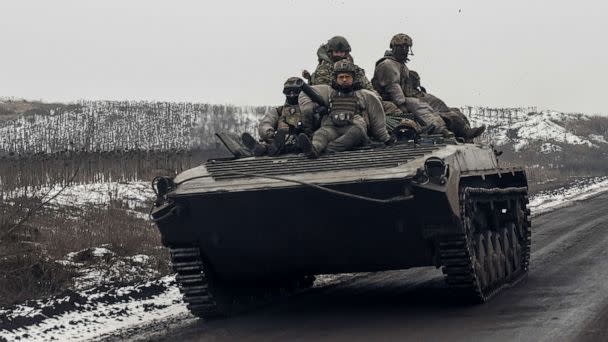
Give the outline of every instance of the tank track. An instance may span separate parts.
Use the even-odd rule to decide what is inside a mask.
[[[466,187],[460,193],[462,234],[442,237],[439,241],[439,252],[442,268],[447,284],[475,302],[485,302],[506,287],[513,286],[525,277],[529,269],[531,237],[530,211],[527,207],[528,202],[527,188],[497,188],[491,189]]]
[[[300,289],[311,287],[315,280],[314,276],[306,276],[295,279],[284,279],[243,288],[230,287],[220,283],[215,277],[213,272],[209,269],[203,259],[199,247],[181,247],[170,249],[173,270],[177,273],[176,280],[183,295],[183,299],[191,313],[198,317],[206,319],[214,319],[228,316],[245,311],[270,302],[277,297],[291,294]]]

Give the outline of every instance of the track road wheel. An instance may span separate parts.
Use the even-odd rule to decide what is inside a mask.
[[[461,220],[462,234],[441,237],[438,244],[441,261],[448,285],[461,291],[476,302],[485,302],[505,287],[516,283],[524,277],[528,269],[530,250],[530,223],[527,205],[527,188],[464,188],[461,192]]]

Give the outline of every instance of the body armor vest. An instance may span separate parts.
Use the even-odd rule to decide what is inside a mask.
[[[285,128],[289,129],[291,133],[295,133],[303,128],[302,115],[300,109],[298,105],[289,105],[285,104],[282,108],[280,115],[279,126],[284,126],[278,128]]]
[[[329,114],[334,125],[340,127],[348,125],[353,123],[354,115],[359,114],[359,108],[357,98],[353,92],[348,93],[344,93],[336,91],[333,91],[330,97],[330,107]]]

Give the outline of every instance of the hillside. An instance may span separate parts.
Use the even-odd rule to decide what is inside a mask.
[[[141,101],[83,101],[68,105],[0,99],[0,155],[12,152],[17,154],[45,152],[49,153],[67,150],[108,151],[121,150],[182,150],[196,148],[214,148],[217,142],[213,134],[222,130],[242,132],[247,131],[254,132],[257,121],[269,107],[246,107],[192,103],[149,102]],[[576,146],[606,152],[608,148],[608,117],[563,113],[547,110],[540,111],[535,108],[498,108],[462,107],[473,125],[487,124],[488,131],[481,137],[482,141],[517,152],[531,151],[546,154],[564,151],[565,146]]]
[[[216,105],[191,103],[148,102],[82,101],[72,105],[32,103],[21,103],[16,106],[15,101],[0,101],[0,112],[5,112],[4,120],[0,120],[0,155],[6,154],[51,153],[68,150],[104,151],[127,150],[163,151],[213,147],[216,141],[213,133],[221,131],[234,131],[253,130],[259,117],[266,111],[267,107],[239,107],[228,105]],[[16,113],[9,110],[13,108],[29,108]]]
[[[258,119],[271,107],[255,107],[193,103],[183,103],[132,101],[83,101],[73,104],[52,104],[0,99],[0,128],[0,156],[32,155],[43,170],[49,166],[46,154],[67,151],[83,151],[87,157],[70,154],[60,158],[88,161],[90,175],[105,169],[106,162],[100,163],[96,152],[104,152],[103,158],[119,158],[114,168],[124,168],[125,163],[132,164],[137,169],[125,171],[133,175],[125,177],[125,172],[110,171],[104,178],[128,179],[165,166],[177,172],[201,162],[202,154],[194,151],[222,151],[214,133],[219,131],[254,132]],[[606,160],[608,156],[608,117],[564,113],[534,108],[488,108],[467,106],[461,109],[474,126],[486,124],[489,129],[477,140],[492,145],[503,153],[500,159],[507,164],[526,166],[530,180],[535,184],[567,182],[571,177],[590,176],[602,176],[608,174]],[[187,161],[174,151],[186,151]],[[62,176],[63,170],[57,175],[46,174],[45,178]],[[86,177],[82,170],[78,177]],[[156,153],[152,160],[149,153]],[[57,160],[59,164],[70,162]]]

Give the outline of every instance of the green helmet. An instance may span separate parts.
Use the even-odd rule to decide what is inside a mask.
[[[287,79],[284,84],[284,89],[295,88],[301,88],[303,84],[304,83],[302,79],[298,77],[291,77]]]
[[[356,74],[357,69],[355,65],[347,59],[343,59],[335,63],[333,68],[332,77],[333,78],[335,79],[339,74],[344,73],[348,73],[352,75],[354,77]]]
[[[348,42],[344,37],[340,36],[335,36],[328,40],[327,45],[327,50],[331,52],[332,51],[340,51],[351,52],[351,48]]]
[[[412,47],[413,46],[413,42],[412,38],[405,34],[401,33],[400,33],[393,36],[390,42],[390,46],[391,50],[395,45],[406,45],[410,47]]]

